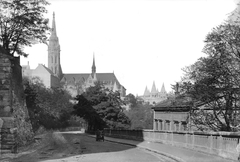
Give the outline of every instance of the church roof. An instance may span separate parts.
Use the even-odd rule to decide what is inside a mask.
[[[178,108],[189,107],[190,105],[189,99],[185,97],[179,96],[171,96],[173,97],[169,97],[165,100],[164,100],[156,105],[154,108],[154,109],[158,110],[156,109],[162,110],[160,109],[165,109]]]
[[[89,78],[90,73],[76,73],[74,74],[64,74],[63,77],[62,81],[68,81],[66,82],[70,81],[74,80],[74,79],[78,81],[83,81],[87,80],[88,76]],[[116,77],[114,73],[96,73],[97,80],[101,82],[107,81],[113,83],[113,85],[116,81],[117,84],[120,84]]]
[[[42,64],[37,65],[40,66],[41,66],[48,72],[52,75],[54,76],[54,73],[48,68],[44,65]],[[38,68],[38,67],[37,66],[37,68]]]

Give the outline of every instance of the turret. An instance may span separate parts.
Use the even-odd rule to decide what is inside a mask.
[[[151,90],[151,94],[156,94],[157,92],[155,84],[155,82],[153,82],[152,89]]]
[[[147,87],[147,85],[144,92],[144,96],[146,97],[149,96],[150,93]]]
[[[163,82],[163,84],[160,92],[162,93],[166,93],[165,87]]]

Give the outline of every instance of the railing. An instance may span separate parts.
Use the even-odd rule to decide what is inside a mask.
[[[105,129],[105,135],[114,137],[123,138],[141,141],[146,140],[146,141],[159,142],[188,148],[203,152],[217,155],[222,157],[231,159],[236,160],[238,159],[238,153],[236,149],[236,148],[239,142],[240,134],[240,133],[232,132],[197,132],[177,131],[179,132],[171,131],[164,131],[142,130],[117,130]]]

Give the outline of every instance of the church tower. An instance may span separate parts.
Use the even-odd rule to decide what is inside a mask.
[[[95,74],[96,76],[96,71],[95,60],[95,56],[93,54],[93,58],[92,71],[92,76],[93,78]]]
[[[63,75],[60,62],[60,48],[59,41],[57,36],[56,27],[55,18],[55,14],[53,11],[53,17],[52,24],[51,35],[49,40],[48,51],[48,67],[53,73],[56,76],[61,80],[63,76]]]

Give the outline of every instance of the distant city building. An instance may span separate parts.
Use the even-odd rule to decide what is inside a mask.
[[[44,65],[43,64],[39,64],[36,69],[30,69],[29,63],[28,65],[23,65],[22,68],[22,75],[30,78],[31,79],[35,78],[39,78],[42,82],[47,88],[55,87],[59,87],[60,85],[60,79],[48,68]]]
[[[146,86],[143,96],[138,96],[143,99],[144,102],[149,102],[151,104],[156,104],[162,101],[167,99],[168,95],[165,89],[165,87],[163,83],[160,93],[156,87],[155,82],[153,82],[152,88],[150,92],[149,89],[146,87],[148,86]]]
[[[92,73],[86,73],[68,74],[64,74],[63,79],[62,77],[61,83],[65,88],[69,90],[69,91],[73,96],[83,93],[88,87],[93,86],[94,86],[94,83],[98,81],[99,82],[103,84],[105,88],[109,88],[108,89],[113,91],[114,92],[118,91],[119,92],[121,97],[123,97],[126,95],[126,91],[125,87],[120,84],[114,73],[96,73],[95,59],[93,57]]]
[[[42,80],[44,85],[49,88],[52,87],[59,87],[60,84],[68,90],[73,97],[84,92],[88,87],[93,86],[95,82],[99,81],[107,88],[114,92],[118,91],[123,98],[126,94],[126,88],[120,84],[116,77],[114,73],[96,73],[95,58],[93,58],[92,71],[91,73],[64,74],[63,74],[60,62],[60,46],[59,41],[57,36],[55,19],[55,15],[53,12],[53,17],[51,35],[49,40],[48,51],[48,67],[40,63],[36,69],[30,69],[29,63],[26,65],[22,66],[22,72],[23,76],[26,76],[31,78],[38,77]]]

